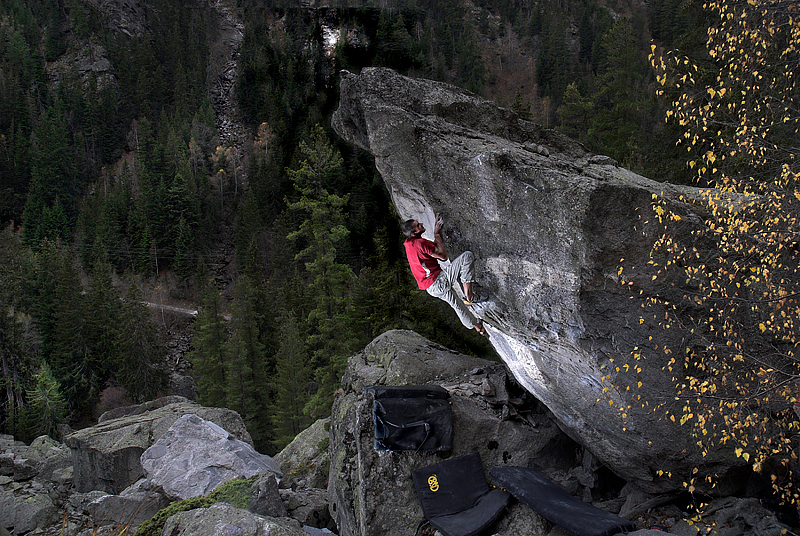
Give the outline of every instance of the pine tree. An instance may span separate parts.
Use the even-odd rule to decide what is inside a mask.
[[[17,121],[11,121],[7,132],[0,132],[0,175],[0,217],[0,221],[5,222],[11,220],[20,221],[28,192],[30,177],[29,139],[31,134]],[[20,91],[20,97],[12,97],[11,101],[23,101]],[[0,109],[2,109],[3,98],[0,98]]]
[[[327,139],[321,126],[312,127],[309,142],[300,143],[300,152],[303,158],[297,169],[287,171],[300,195],[299,200],[288,204],[291,209],[305,212],[308,216],[300,225],[299,229],[289,235],[290,239],[303,241],[306,247],[297,254],[296,260],[306,260],[305,266],[310,278],[309,287],[313,294],[314,305],[307,318],[310,331],[309,343],[313,350],[313,364],[320,387],[307,409],[312,416],[321,416],[329,411],[333,394],[346,365],[346,359],[354,347],[352,333],[345,316],[349,305],[349,288],[355,276],[349,266],[337,260],[337,247],[347,236],[349,232],[345,225],[344,209],[349,197],[329,193],[325,185],[342,171],[342,158]]]
[[[563,104],[557,110],[561,125],[558,129],[575,140],[585,143],[587,138],[587,128],[590,120],[594,115],[593,106],[591,100],[582,96],[576,82],[571,82],[566,89],[563,98]]]
[[[58,439],[58,425],[66,423],[67,418],[67,405],[61,393],[60,384],[45,361],[35,376],[35,387],[27,392],[29,403],[23,414],[24,427],[28,440],[33,439],[41,435],[47,435]]]
[[[571,77],[575,61],[569,51],[566,40],[566,31],[568,24],[567,18],[562,14],[555,14],[544,18],[542,32],[542,48],[537,65],[537,78],[541,96],[547,96],[553,98],[558,103]]]
[[[195,190],[190,183],[181,173],[175,176],[164,197],[165,205],[165,248],[167,252],[173,255],[180,270],[180,276],[185,277],[190,269],[191,257],[191,252],[194,248],[195,240],[195,230],[200,219],[199,208]]]
[[[470,24],[465,24],[459,37],[456,69],[459,77],[459,84],[466,89],[480,95],[484,87],[485,69],[481,52],[475,32],[473,28]]]
[[[261,315],[256,303],[256,291],[248,275],[241,275],[236,283],[232,308],[231,329],[232,335],[225,345],[226,407],[238,411],[247,425],[255,444],[263,445],[268,439],[270,425],[264,417],[268,412],[271,395],[266,387],[269,372],[264,344],[260,340],[259,324]]]
[[[110,377],[113,363],[118,360],[121,317],[121,304],[118,293],[113,287],[111,266],[108,262],[106,251],[98,239],[93,247],[93,270],[91,274],[89,286],[83,301],[83,332],[87,347],[85,358],[87,366],[97,378],[97,397],[105,385],[106,380]]]
[[[273,415],[276,434],[275,444],[280,448],[287,444],[313,421],[304,414],[305,406],[309,401],[308,384],[311,379],[311,370],[308,353],[304,345],[297,322],[291,313],[286,313],[282,319],[279,331],[279,347],[276,357],[276,374],[274,383],[277,389]]]
[[[141,402],[155,398],[167,386],[167,374],[165,369],[164,350],[158,339],[155,325],[149,320],[149,313],[141,298],[141,291],[132,281],[122,304],[119,334],[119,349],[114,364],[114,373],[117,383],[124,388],[134,401]]]
[[[254,240],[263,227],[263,223],[258,211],[258,203],[253,189],[249,189],[243,201],[238,208],[236,231],[234,239],[240,268],[244,268],[246,263],[244,261],[250,256],[250,249],[254,242]]]
[[[358,347],[362,346],[387,329],[408,328],[403,322],[404,314],[401,310],[411,286],[404,287],[402,283],[398,284],[397,277],[397,266],[387,257],[387,233],[385,225],[373,231],[373,239],[375,254],[368,259],[368,266],[361,269],[352,286],[351,295],[351,306],[348,310],[348,323],[358,341]],[[409,270],[406,262],[404,269]]]
[[[200,403],[206,406],[224,406],[226,402],[225,344],[226,336],[226,326],[222,313],[220,295],[211,280],[206,285],[193,329],[192,345],[193,349],[189,356],[192,363],[198,386],[198,396]]]
[[[44,206],[40,213],[38,226],[36,228],[33,244],[39,244],[43,239],[58,240],[64,242],[69,242],[70,236],[69,224],[64,210],[59,198],[56,198],[52,206]]]
[[[60,384],[62,393],[69,407],[73,418],[78,419],[89,414],[90,401],[99,395],[100,387],[97,371],[92,367],[92,358],[89,353],[85,333],[84,295],[77,268],[69,252],[65,247],[45,241],[46,249],[39,258],[40,262],[39,271],[52,274],[52,279],[48,278],[45,282],[48,286],[52,283],[52,298],[40,302],[40,312],[36,317],[50,324],[44,342],[44,357],[50,365],[53,375]],[[48,292],[45,286],[39,293]]]
[[[37,234],[45,209],[54,207],[58,200],[66,222],[71,221],[73,214],[72,207],[79,187],[74,164],[74,158],[70,146],[70,138],[63,111],[60,105],[55,105],[48,108],[40,119],[34,132],[30,155],[31,159],[31,183],[24,216],[25,226],[24,230],[26,241],[34,241],[42,236]],[[61,219],[60,211],[49,216],[57,220]]]
[[[32,317],[24,312],[23,285],[23,268],[26,261],[26,250],[22,246],[19,239],[10,228],[0,231],[0,375],[0,391],[0,430],[16,436],[20,435],[19,423],[20,414],[24,406],[24,400],[27,382],[38,359],[39,338]]]
[[[376,65],[390,66],[395,69],[402,71],[411,67],[414,61],[414,42],[406,27],[403,16],[398,14],[392,18],[386,12],[382,11],[377,30],[377,46]]]
[[[600,68],[601,74],[598,79],[598,88],[594,97],[594,115],[587,135],[593,148],[616,159],[628,169],[641,169],[641,145],[651,136],[643,129],[647,124],[642,118],[655,116],[654,112],[646,113],[647,107],[653,105],[655,101],[645,90],[645,75],[649,72],[642,51],[641,35],[637,35],[629,19],[619,18],[601,40],[602,44],[607,56],[606,62]]]
[[[194,267],[193,256],[194,244],[194,234],[184,216],[181,216],[178,221],[175,243],[174,258],[174,268],[179,277],[184,281],[190,277]]]

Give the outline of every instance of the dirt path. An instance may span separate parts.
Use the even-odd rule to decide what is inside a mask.
[[[193,316],[196,316],[198,312],[197,309],[190,309],[156,303],[148,302],[141,302],[146,306],[152,309],[168,311],[180,313]]]

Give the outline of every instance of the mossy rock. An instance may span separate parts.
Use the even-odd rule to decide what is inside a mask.
[[[172,503],[159,511],[149,520],[141,524],[133,536],[159,536],[167,519],[176,513],[201,508],[207,508],[219,502],[225,502],[237,508],[247,509],[251,500],[258,474],[246,479],[233,479],[223,484],[214,490],[207,496],[195,497]]]
[[[304,488],[327,488],[329,461],[329,440],[330,418],[319,420],[298,435],[294,440],[275,456],[275,460],[279,463],[283,473],[283,481],[293,487],[298,486]]]

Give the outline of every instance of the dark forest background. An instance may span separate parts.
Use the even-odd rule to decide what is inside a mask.
[[[645,5],[626,1],[476,0],[470,10],[459,0],[427,0],[331,5],[324,8],[296,8],[288,2],[238,1],[245,27],[235,92],[248,137],[224,145],[217,130],[209,66],[219,22],[213,9],[189,1],[147,0],[140,5],[145,32],[123,31],[110,15],[81,0],[4,0],[0,6],[0,221],[0,351],[2,358],[0,431],[24,440],[92,423],[100,410],[165,394],[173,362],[165,349],[181,330],[191,333],[189,361],[201,404],[232,408],[241,414],[260,452],[274,453],[317,418],[326,416],[347,358],[388,328],[411,329],[454,350],[492,359],[492,347],[476,334],[462,328],[446,304],[417,291],[403,257],[397,216],[370,156],[344,143],[330,130],[330,118],[337,105],[338,70],[387,65],[405,74],[452,82],[515,110],[522,117],[562,131],[627,168],[659,181],[688,182],[689,174],[675,144],[679,131],[663,121],[665,105],[654,93],[655,76],[647,59],[652,41],[700,57],[705,37],[704,13],[696,0],[654,0]],[[194,322],[169,322],[143,305],[157,293],[162,301],[199,309]],[[325,28],[341,28],[349,37],[326,49]],[[108,69],[80,69],[81,62],[107,60]],[[230,266],[221,278],[219,264]]]

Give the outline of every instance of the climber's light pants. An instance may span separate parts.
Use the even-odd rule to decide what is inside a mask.
[[[472,251],[466,251],[451,261],[450,265],[442,268],[441,272],[435,281],[427,290],[429,294],[445,301],[453,308],[464,326],[471,329],[477,324],[477,320],[454,288],[460,278],[462,283],[475,282],[474,269],[474,257]]]

